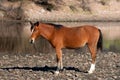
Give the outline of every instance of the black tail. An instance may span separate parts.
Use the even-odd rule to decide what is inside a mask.
[[[97,45],[97,50],[101,50],[102,52],[103,46],[103,38],[101,30],[99,28],[99,34],[100,32],[99,39]]]

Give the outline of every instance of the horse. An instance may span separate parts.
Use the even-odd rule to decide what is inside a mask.
[[[82,47],[86,45],[88,46],[89,52],[90,50],[92,60],[90,68],[88,72],[90,74],[94,72],[95,70],[95,62],[97,50],[101,50],[102,52],[102,35],[101,30],[94,26],[88,25],[73,27],[68,27],[61,25],[50,23],[35,22],[35,23],[30,22],[31,26],[31,29],[32,33],[30,37],[30,43],[34,43],[36,39],[40,36],[41,36],[49,41],[54,48],[55,48],[56,52],[57,66],[57,70],[55,72],[56,74],[60,73],[58,72],[63,69],[62,56],[62,50],[60,49],[67,48],[71,48],[73,49]]]

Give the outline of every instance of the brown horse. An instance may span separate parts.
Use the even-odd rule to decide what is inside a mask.
[[[102,51],[102,37],[101,30],[93,26],[88,25],[76,27],[69,28],[62,25],[58,25],[50,23],[42,23],[38,22],[34,23],[34,24],[30,22],[31,24],[31,28],[32,34],[30,38],[30,42],[33,43],[34,43],[35,39],[39,37],[40,36],[41,36],[48,40],[51,44],[56,50],[57,64],[57,69],[56,73],[59,73],[59,70],[62,69],[63,69],[62,60],[62,53],[61,49],[64,48],[77,48],[85,46],[87,44],[91,54],[92,59],[92,63],[89,71],[87,72],[92,73],[95,69],[95,62],[97,49],[101,49]]]

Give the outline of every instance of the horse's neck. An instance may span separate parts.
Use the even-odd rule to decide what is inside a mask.
[[[50,39],[52,34],[53,34],[54,28],[48,25],[43,25],[42,29],[41,30],[41,36],[48,40]]]

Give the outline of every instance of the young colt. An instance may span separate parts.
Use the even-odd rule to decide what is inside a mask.
[[[34,24],[30,22],[31,26],[32,36],[31,34],[30,41],[32,43],[34,43],[37,37],[41,36],[48,40],[55,49],[56,50],[57,64],[57,69],[56,73],[59,73],[59,70],[62,69],[63,69],[62,57],[62,53],[61,49],[64,48],[77,48],[85,46],[87,44],[88,47],[91,54],[92,60],[91,66],[88,72],[89,73],[93,73],[95,69],[95,62],[97,49],[102,49],[102,37],[101,30],[93,26],[88,25],[75,27],[69,28],[62,25],[58,25],[50,23],[42,23],[38,22],[34,23]]]

